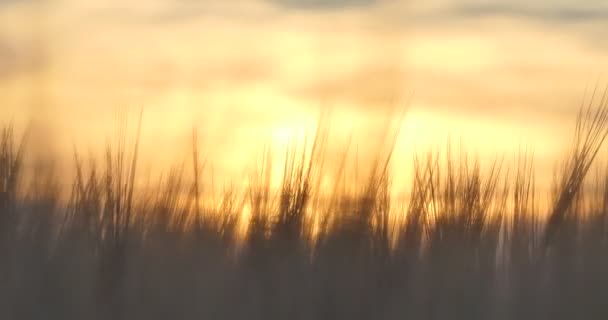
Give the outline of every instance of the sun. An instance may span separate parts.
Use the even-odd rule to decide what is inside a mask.
[[[316,129],[316,125],[315,121],[311,120],[307,117],[302,115],[297,115],[283,121],[272,128],[270,135],[271,135],[272,149],[280,154],[284,154],[294,148],[302,149],[306,143],[308,148],[312,142]]]

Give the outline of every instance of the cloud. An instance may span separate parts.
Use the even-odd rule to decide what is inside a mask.
[[[551,21],[563,23],[573,23],[599,21],[604,21],[608,22],[608,7],[556,6],[548,3],[541,6],[520,5],[506,2],[494,2],[490,3],[470,3],[453,5],[447,9],[437,11],[444,14],[450,16],[472,19],[489,16],[505,16],[517,18],[541,20]]]
[[[0,80],[7,80],[26,73],[35,72],[41,69],[45,64],[45,58],[43,53],[38,50],[32,50],[32,48],[28,46],[18,46],[10,42],[0,38]]]
[[[137,0],[126,2],[115,0],[91,0],[89,1],[78,1],[56,4],[52,8],[70,9],[69,11],[53,10],[48,10],[48,14],[54,16],[66,16],[74,18],[86,18],[78,22],[92,24],[92,23],[149,27],[162,27],[195,23],[212,19],[222,19],[228,21],[246,22],[251,21],[257,22],[265,21],[269,18],[267,9],[272,7],[267,0],[233,0],[229,1],[219,0],[177,0],[173,1],[155,0]],[[11,0],[15,1],[36,1],[34,0]]]
[[[273,3],[280,6],[289,8],[300,9],[320,10],[323,9],[342,9],[350,7],[370,6],[378,3],[378,0],[269,0]]]
[[[308,100],[323,100],[330,103],[339,102],[361,108],[368,107],[372,108],[381,107],[392,107],[389,104],[396,99],[403,99],[409,89],[405,82],[405,72],[396,66],[384,65],[379,64],[356,68],[347,73],[325,78],[321,77],[300,83],[291,87],[289,90],[291,95]]]
[[[16,3],[25,2],[29,2],[33,0],[0,0],[0,6],[4,5],[8,5]]]
[[[572,79],[584,79],[580,72],[568,69],[561,71],[571,77],[555,80],[555,71],[546,66],[540,66],[533,70],[519,65],[501,66],[492,66],[478,71],[449,73],[444,70],[404,65],[398,66],[379,63],[358,67],[351,71],[329,78],[310,79],[290,87],[289,92],[294,98],[309,101],[322,101],[330,104],[347,105],[366,112],[383,111],[406,99],[413,93],[413,107],[444,116],[457,115],[475,118],[498,119],[516,121],[527,119],[558,121],[571,118],[577,106],[581,102],[585,84],[573,85]],[[556,91],[564,94],[555,94]]]

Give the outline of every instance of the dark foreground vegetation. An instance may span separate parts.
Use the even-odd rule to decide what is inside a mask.
[[[227,188],[221,199],[211,203],[204,195],[204,179],[196,145],[188,170],[172,170],[153,192],[136,188],[137,142],[109,147],[101,165],[86,163],[76,156],[76,173],[68,199],[63,201],[52,173],[41,170],[25,180],[23,146],[8,127],[0,138],[0,319],[348,319],[608,319],[608,177],[600,172],[583,183],[608,133],[608,108],[604,99],[593,107],[583,107],[577,122],[573,146],[558,174],[548,209],[544,210],[535,187],[532,155],[522,153],[512,167],[497,162],[483,167],[463,153],[450,150],[417,157],[410,195],[404,207],[391,202],[389,168],[399,168],[390,162],[397,130],[387,129],[386,145],[370,169],[368,178],[358,192],[343,192],[339,187],[325,195],[318,194],[327,130],[323,124],[309,148],[293,149],[285,162],[282,188],[274,192],[269,185],[271,162],[266,158],[245,192]],[[341,186],[349,174],[342,163],[334,181]],[[245,210],[250,218],[242,220]]]

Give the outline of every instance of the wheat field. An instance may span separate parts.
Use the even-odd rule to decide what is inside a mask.
[[[205,177],[199,149],[194,135],[190,163],[165,174],[156,187],[143,190],[137,185],[139,127],[131,144],[124,137],[106,148],[104,159],[89,164],[76,153],[70,191],[61,190],[53,172],[27,172],[26,137],[17,136],[11,125],[4,128],[0,137],[0,318],[5,319],[513,319],[608,319],[608,172],[596,159],[605,149],[604,141],[608,133],[608,103],[605,95],[580,109],[570,150],[561,163],[550,196],[536,191],[533,152],[519,152],[516,163],[481,163],[463,151],[450,147],[442,151],[415,155],[409,198],[402,206],[391,198],[391,173],[400,168],[391,160],[398,129],[387,130],[384,146],[365,179],[353,192],[340,187],[351,173],[341,162],[333,191],[318,193],[325,160],[323,155],[329,127],[323,124],[307,146],[291,149],[280,166],[283,173],[280,189],[270,188],[271,157],[264,159],[246,188],[227,188],[214,201],[204,196]],[[540,197],[548,197],[548,206],[541,205]]]

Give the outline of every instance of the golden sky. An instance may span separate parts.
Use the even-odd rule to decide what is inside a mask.
[[[145,107],[142,146],[146,162],[166,165],[187,157],[192,127],[197,126],[203,150],[213,161],[215,174],[238,179],[269,141],[279,153],[290,136],[312,132],[321,109],[331,108],[332,148],[339,151],[351,134],[363,158],[377,141],[377,135],[391,108],[411,100],[395,161],[407,162],[414,150],[424,151],[447,141],[448,136],[484,156],[507,154],[508,159],[522,144],[535,150],[537,161],[552,164],[564,150],[577,108],[582,101],[586,86],[594,86],[597,79],[608,79],[603,71],[608,70],[608,4],[602,0],[475,1],[469,0],[396,1],[386,0],[184,0],[172,1],[150,0],[58,0],[54,1],[0,0],[0,120],[32,125],[33,144],[60,157],[70,155],[74,144],[81,150],[97,150],[117,128],[116,112]]]

